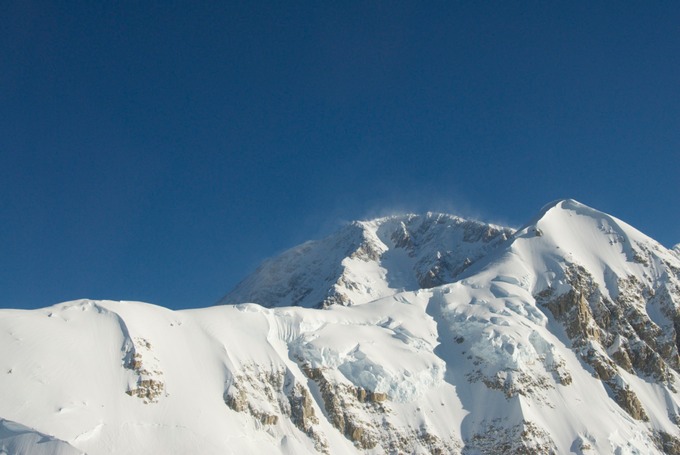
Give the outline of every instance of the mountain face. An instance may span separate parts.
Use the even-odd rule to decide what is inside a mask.
[[[308,242],[266,262],[220,301],[225,305],[196,310],[173,311],[145,303],[79,300],[32,311],[0,310],[0,454],[146,454],[150,453],[413,454],[680,454],[680,256],[620,220],[571,200],[561,200],[547,206],[519,231],[442,214],[410,215],[353,223],[323,240]]]

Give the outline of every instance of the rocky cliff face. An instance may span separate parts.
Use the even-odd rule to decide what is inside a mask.
[[[307,243],[267,262],[225,299],[255,302],[178,312],[142,303],[76,301],[36,311],[0,311],[0,391],[0,415],[29,433],[0,432],[0,442],[38,444],[32,434],[51,440],[55,449],[36,453],[167,453],[488,454],[641,454],[680,453],[680,257],[623,222],[569,199],[546,206],[535,219],[517,231],[440,214],[414,215],[356,223],[321,241]]]

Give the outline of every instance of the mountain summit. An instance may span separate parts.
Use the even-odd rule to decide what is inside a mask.
[[[361,304],[402,291],[433,287],[451,282],[465,269],[500,243],[508,239],[515,232],[511,229],[438,213],[428,213],[424,215],[404,215],[351,223],[341,230],[322,240],[307,242],[267,261],[221,300],[220,304],[255,302],[267,307],[294,306],[321,308],[334,304],[349,305]]]
[[[43,454],[177,453],[478,454],[680,454],[680,337],[680,257],[624,222],[570,199],[553,202],[519,230],[434,213],[390,217],[352,223],[325,239],[305,243],[267,261],[221,300],[224,305],[197,310],[175,311],[144,303],[81,300],[32,311],[0,310],[0,452]]]

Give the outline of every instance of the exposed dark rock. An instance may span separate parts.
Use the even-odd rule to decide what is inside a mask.
[[[671,455],[680,455],[680,439],[668,433],[661,431],[656,432],[656,437],[657,447],[661,450],[666,454]]]
[[[673,390],[674,374],[678,364],[677,333],[668,335],[652,321],[643,309],[659,294],[646,287],[633,276],[617,281],[618,294],[614,302],[604,296],[590,274],[582,267],[573,265],[565,271],[572,289],[561,295],[556,295],[549,289],[537,295],[536,299],[539,304],[546,306],[557,320],[563,323],[567,336],[572,340],[572,347],[583,361],[593,369],[593,374],[604,382],[612,392],[612,399],[635,419],[645,421],[649,418],[640,400],[621,377],[619,369],[644,377],[649,377],[666,384]]]
[[[557,455],[557,450],[554,441],[546,431],[533,422],[525,421],[512,427],[508,427],[499,419],[492,422],[486,422],[482,427],[480,432],[475,434],[470,440],[466,441],[462,454],[467,455],[479,454],[490,455]]]

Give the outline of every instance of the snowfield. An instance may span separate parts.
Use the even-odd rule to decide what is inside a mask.
[[[174,311],[147,303],[79,300],[36,310],[0,310],[0,454],[241,454],[245,453],[414,454],[645,454],[680,453],[680,361],[677,330],[680,325],[680,258],[676,250],[667,249],[620,220],[571,200],[561,200],[544,207],[536,218],[517,231],[443,214],[409,215],[353,223],[326,239],[308,242],[264,263],[222,300],[222,305],[196,310]]]

